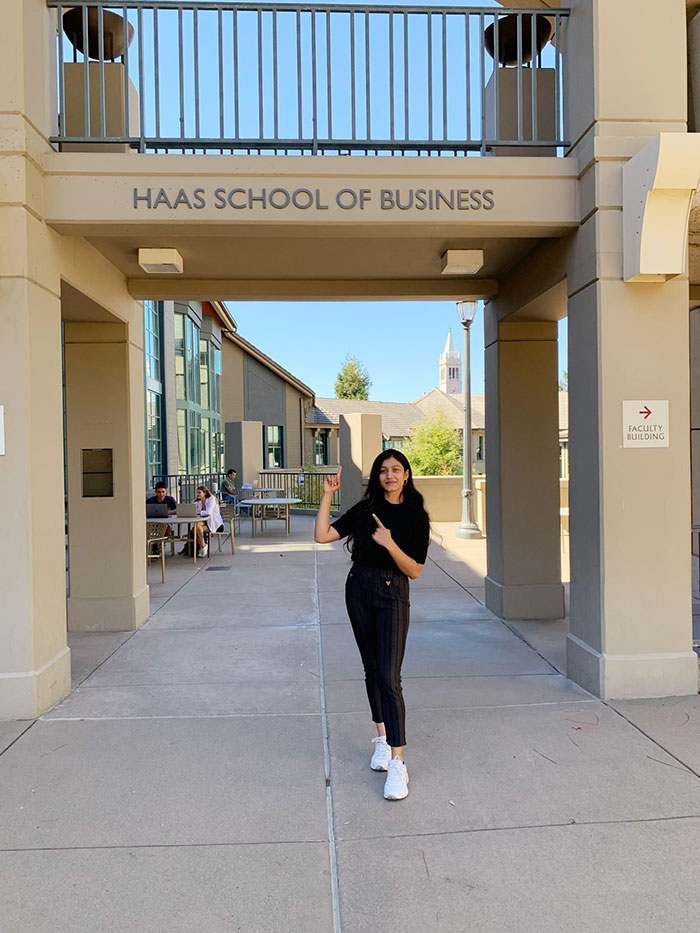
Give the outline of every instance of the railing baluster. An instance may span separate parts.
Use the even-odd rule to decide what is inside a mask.
[[[485,156],[486,150],[486,105],[485,82],[485,51],[483,38],[479,45],[480,53],[480,84],[481,106],[481,154]],[[484,12],[479,13],[480,27],[480,36],[484,36]]]
[[[393,142],[395,138],[394,115],[394,38],[393,27],[394,15],[393,11],[389,11],[389,92],[390,114],[390,138]]]
[[[123,35],[124,51],[123,55],[124,65],[124,93],[125,125],[124,131],[126,137],[131,138],[130,93],[129,66],[129,46],[128,21],[127,8],[123,7],[122,11],[123,19]]]
[[[371,102],[370,98],[371,92],[371,66],[370,57],[371,53],[370,44],[370,29],[369,12],[365,11],[365,60],[366,72],[365,76],[366,92],[366,136],[367,140],[371,140]]]
[[[494,139],[500,139],[500,114],[499,69],[500,48],[499,25],[499,15],[494,15],[494,60],[493,64],[494,110]]]
[[[327,96],[328,126],[327,137],[330,141],[333,137],[332,122],[332,79],[331,56],[331,13],[329,9],[326,12],[326,46],[327,68]]]
[[[301,12],[298,8],[296,11],[296,37],[297,41],[296,45],[297,53],[297,79],[298,137],[300,141],[303,136],[303,105],[302,82],[302,68],[301,45]]]
[[[356,113],[357,108],[356,95],[356,63],[355,40],[355,15],[353,11],[350,11],[350,42],[351,94],[351,137],[354,142],[357,138]]]
[[[155,133],[157,138],[161,137],[160,126],[160,102],[159,79],[159,39],[158,16],[159,8],[155,5],[154,10],[154,69],[155,73],[154,86],[155,108]]]
[[[277,10],[272,9],[272,34],[273,56],[273,134],[276,141],[279,136],[278,126],[279,102],[278,77],[278,65],[277,61],[278,55],[277,28]]]
[[[143,26],[142,7],[139,6],[137,10],[138,38],[138,59],[139,81],[139,152],[145,152],[145,90],[143,52]]]
[[[537,35],[536,24],[537,14],[533,13],[531,17],[531,49],[532,53],[531,66],[531,126],[532,130],[531,135],[532,142],[539,140],[538,113],[537,88],[537,74],[538,70],[537,55],[537,48],[536,39]]]
[[[317,121],[317,71],[316,48],[316,19],[315,12],[312,8],[310,15],[311,15],[311,33],[312,55],[312,127],[313,135],[312,154],[316,155],[318,150],[317,143],[318,136]]]
[[[433,69],[432,58],[432,15],[429,11],[427,14],[427,65],[428,73],[427,77],[428,109],[428,139],[433,141],[433,92],[432,73]]]
[[[180,125],[180,138],[184,140],[185,132],[185,107],[184,84],[184,65],[183,20],[183,9],[180,5],[178,8],[178,27],[179,49],[179,87]]]
[[[219,116],[220,134],[222,141],[225,137],[225,87],[224,76],[223,53],[223,16],[222,9],[220,6],[217,11],[218,47],[219,81]]]
[[[448,92],[447,75],[447,39],[446,16],[445,11],[442,14],[442,76],[443,116],[443,140],[446,141],[448,137],[447,130],[448,113],[447,106],[447,96]]]
[[[259,131],[258,135],[261,140],[263,137],[264,124],[263,107],[263,62],[262,58],[263,54],[263,31],[262,10],[258,8],[257,17],[258,43],[258,92],[259,112],[258,119]]]
[[[409,44],[408,40],[409,36],[409,24],[407,11],[403,13],[404,28],[404,118],[405,122],[404,133],[404,138],[407,142],[410,137],[409,89],[409,73],[408,52]]]
[[[66,123],[65,110],[65,73],[63,49],[63,7],[58,5],[57,12],[58,61],[59,77],[59,126],[60,135],[65,137],[67,135],[65,121]]]
[[[472,137],[471,134],[471,104],[470,51],[470,13],[465,13],[465,61],[466,83],[466,140],[470,141]]]
[[[193,7],[193,57],[194,79],[194,100],[195,122],[195,136],[198,140],[201,136],[200,131],[199,83],[199,44],[198,21],[198,7]]]
[[[87,138],[91,137],[91,113],[89,65],[88,28],[88,7],[82,7],[82,30],[83,52],[84,80],[84,134]]]
[[[234,7],[232,24],[233,58],[234,94],[234,137],[237,142],[240,138],[240,116],[239,93],[238,58],[238,22],[237,18],[238,10]]]
[[[524,107],[523,92],[523,77],[522,73],[523,67],[523,15],[517,12],[517,114],[517,130],[518,134],[517,138],[519,142],[523,141],[523,111]]]
[[[106,128],[106,111],[105,88],[105,47],[104,24],[104,8],[100,6],[97,10],[98,14],[98,37],[99,53],[98,58],[100,105],[100,134],[104,139],[107,135]]]

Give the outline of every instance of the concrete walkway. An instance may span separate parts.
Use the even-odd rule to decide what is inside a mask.
[[[414,933],[515,933],[697,931],[700,914],[700,711],[699,698],[603,703],[582,692],[562,675],[565,622],[503,624],[483,607],[484,542],[454,542],[454,526],[440,526],[424,574],[412,586],[412,622],[404,667],[411,794],[403,803],[383,801],[383,776],[369,771],[372,731],[359,660],[342,604],[347,558],[340,546],[313,547],[310,517],[294,516],[292,537],[240,535],[235,558],[225,552],[193,567],[187,559],[168,557],[166,585],[151,567],[153,616],[138,633],[72,636],[75,690],[37,722],[0,723],[0,928],[3,933],[220,933],[341,933],[394,929]]]

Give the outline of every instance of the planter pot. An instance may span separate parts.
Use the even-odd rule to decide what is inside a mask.
[[[522,33],[521,52],[523,64],[530,62],[533,57],[532,28],[532,17],[528,14],[520,16],[516,14],[510,14],[498,19],[498,43],[499,47],[497,61],[500,66],[512,66],[518,64],[518,20],[522,22]],[[535,55],[540,53],[553,34],[553,26],[548,16],[537,14],[536,20]],[[494,36],[495,28],[493,23],[484,30],[484,40],[486,49],[492,58],[496,58],[494,51]]]
[[[103,10],[103,58],[107,61],[113,61],[123,55],[127,44],[131,44],[134,34],[134,27],[126,22],[126,36],[124,18],[114,12]],[[72,8],[63,15],[63,30],[74,48],[81,53],[85,53],[85,43],[83,33],[83,8]],[[96,60],[100,59],[98,9],[90,6],[87,11],[87,53],[89,58]]]

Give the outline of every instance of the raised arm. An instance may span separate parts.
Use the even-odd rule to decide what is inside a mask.
[[[320,506],[316,516],[314,538],[317,543],[329,543],[338,540],[340,536],[336,530],[330,527],[330,511],[333,494],[340,489],[342,466],[339,465],[337,475],[327,475],[324,479],[323,491]]]

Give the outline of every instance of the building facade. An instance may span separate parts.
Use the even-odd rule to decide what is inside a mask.
[[[431,95],[409,101],[409,120],[388,121],[405,110],[397,81],[387,121],[341,121],[331,102],[365,100],[378,90],[366,74],[354,99],[345,83],[316,111],[303,89],[339,76],[308,55],[298,122],[282,140],[267,131],[276,124],[263,95],[259,125],[239,133],[223,105],[213,138],[201,134],[199,99],[183,89],[199,86],[191,70],[178,78],[183,113],[152,107],[156,56],[106,59],[104,43],[74,50],[57,20],[58,0],[5,0],[0,60],[3,155],[0,333],[0,487],[9,490],[5,519],[16,535],[0,539],[0,579],[5,609],[0,621],[0,716],[31,718],[71,689],[67,630],[135,630],[150,614],[144,555],[143,475],[145,462],[143,301],[210,302],[220,300],[485,300],[485,430],[488,437],[487,606],[501,618],[557,619],[565,613],[560,561],[557,321],[568,322],[571,603],[567,674],[586,689],[605,698],[696,693],[698,660],[692,649],[691,572],[691,427],[698,424],[694,382],[691,420],[689,309],[700,285],[693,249],[700,227],[696,194],[700,172],[700,47],[695,2],[650,0],[571,0],[566,7],[544,0],[510,15],[522,40],[490,55],[484,24],[499,18],[499,8],[458,8],[458,33],[432,37],[443,51],[470,34],[480,55],[461,45],[466,68],[445,82],[453,108],[434,81]],[[202,461],[202,418],[210,416],[194,383],[195,317],[184,311],[183,360],[184,457]],[[523,28],[540,14],[552,27],[539,54],[524,62]],[[201,41],[219,49],[218,22],[230,27],[233,9],[222,3],[222,16],[200,21]],[[162,29],[162,57],[192,69],[192,58]],[[270,57],[253,68],[250,87],[275,80],[275,64]],[[264,451],[275,463],[283,456],[284,437],[272,430]],[[70,598],[65,600],[66,500],[71,574]],[[664,508],[649,509],[649,494],[663,477]],[[147,374],[157,424],[158,368]],[[266,396],[268,427],[284,426]],[[473,265],[452,264],[449,253],[470,253]],[[397,22],[425,13],[407,7],[394,14]],[[200,99],[221,104],[220,87]],[[135,36],[142,22],[126,4]],[[294,45],[296,32],[278,38]]]

